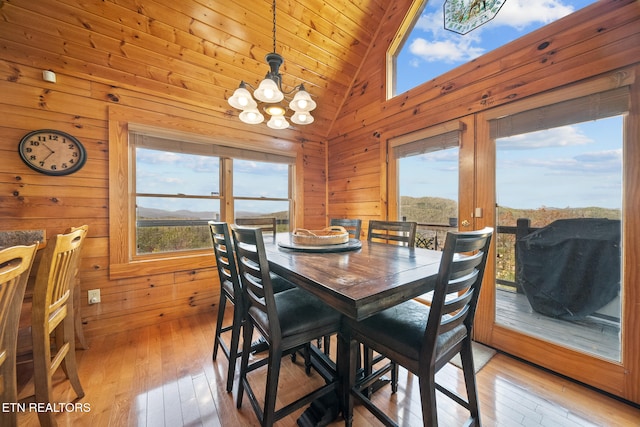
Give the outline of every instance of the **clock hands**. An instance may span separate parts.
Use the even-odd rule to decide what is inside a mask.
[[[42,143],[42,147],[43,146],[49,150],[50,152],[45,158],[40,161],[45,162],[51,155],[55,154],[55,151],[53,150],[48,146],[44,143]]]
[[[42,147],[43,146],[49,150],[51,154],[55,153],[55,151],[53,150],[44,143],[42,143]]]

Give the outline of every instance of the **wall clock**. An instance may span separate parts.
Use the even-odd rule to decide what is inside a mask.
[[[84,147],[78,139],[64,132],[50,129],[42,129],[33,131],[27,134],[20,140],[19,147],[19,153],[22,159],[29,167],[38,172],[49,175],[57,176],[70,174],[76,172],[83,166],[86,161],[86,151]]]

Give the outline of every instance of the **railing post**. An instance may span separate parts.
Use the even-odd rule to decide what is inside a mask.
[[[515,286],[518,293],[524,293],[523,289],[519,286],[519,271],[517,263],[518,257],[518,250],[517,241],[521,238],[529,234],[529,230],[531,225],[530,219],[526,218],[517,218],[514,247],[515,261]]]

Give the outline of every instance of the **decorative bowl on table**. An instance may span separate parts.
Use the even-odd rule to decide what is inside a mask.
[[[320,230],[309,230],[297,228],[292,232],[291,237],[292,243],[299,245],[319,246],[328,245],[334,245],[348,243],[349,241],[349,235],[346,229],[340,226],[331,226]]]

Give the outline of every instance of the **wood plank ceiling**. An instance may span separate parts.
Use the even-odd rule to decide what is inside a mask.
[[[53,70],[67,69],[72,73],[84,68],[94,79],[118,86],[135,86],[138,90],[192,100],[197,106],[216,110],[220,115],[239,114],[225,102],[243,79],[255,87],[264,77],[269,68],[263,57],[273,50],[272,0],[109,0],[99,1],[59,0],[54,8],[41,3],[23,0],[0,0],[0,15],[7,32],[13,31],[15,42],[37,49],[46,46]],[[281,70],[285,91],[303,83],[318,104],[313,132],[326,135],[341,106],[389,5],[386,0],[277,0],[276,50],[285,60]],[[31,28],[11,28],[14,22],[34,22]],[[51,57],[51,51],[58,53],[58,57]]]

